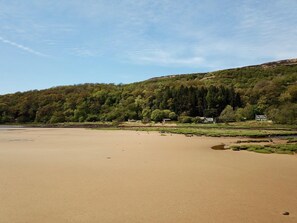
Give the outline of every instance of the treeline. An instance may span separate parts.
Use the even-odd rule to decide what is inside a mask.
[[[153,109],[167,109],[175,112],[178,116],[183,115],[194,117],[199,116],[216,117],[220,115],[220,114],[227,105],[231,105],[233,109],[242,106],[241,102],[240,95],[235,92],[233,88],[228,88],[221,86],[216,87],[212,85],[208,87],[195,87],[191,86],[189,87],[185,87],[182,85],[178,87],[170,87],[168,86],[159,90],[156,95],[151,107]]]
[[[0,96],[0,123],[33,123],[82,122],[105,121],[124,121],[130,119],[149,121],[160,121],[164,118],[186,122],[198,122],[202,120],[198,117],[216,117],[221,121],[227,122],[232,121],[241,121],[254,119],[255,114],[265,114],[276,123],[297,124],[297,65],[275,65],[273,66],[259,66],[220,71],[211,73],[180,75],[168,77],[156,78],[142,82],[124,85],[104,84],[88,84],[57,87],[45,90],[11,94]]]
[[[41,91],[34,91],[23,93],[18,93],[11,95],[2,96],[0,105],[1,123],[15,122],[22,123],[29,123],[33,122],[42,123],[73,122],[112,121],[124,121],[130,119],[150,121],[150,120],[159,121],[163,118],[169,118],[169,113],[171,119],[175,120],[180,116],[207,116],[214,117],[218,116],[227,105],[231,105],[234,109],[241,106],[241,102],[239,94],[232,88],[218,87],[214,86],[206,87],[167,86],[163,87],[148,89],[139,89],[135,86],[132,88],[119,85],[93,85],[88,84],[84,85],[69,87],[62,87]],[[155,116],[160,111],[158,117]]]

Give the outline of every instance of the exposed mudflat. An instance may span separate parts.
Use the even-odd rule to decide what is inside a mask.
[[[0,223],[7,223],[75,223],[79,222],[86,223],[135,223],[165,223],[218,222],[222,223],[239,222],[244,223],[257,222],[264,223],[297,222],[297,155],[260,154],[242,151],[240,152],[212,150],[211,146],[236,141],[236,138],[187,137],[180,135],[170,135],[162,136],[158,133],[149,132],[71,129],[17,129],[13,131],[2,129],[0,133]],[[283,215],[286,211],[290,215]]]

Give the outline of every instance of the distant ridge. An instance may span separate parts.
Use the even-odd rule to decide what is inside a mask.
[[[218,72],[219,71],[223,71],[239,69],[246,68],[255,68],[260,67],[265,68],[274,67],[282,65],[287,66],[297,65],[297,58],[291,58],[293,59],[288,59],[275,61],[269,62],[264,63],[255,65],[250,65],[241,67],[233,68],[229,68],[221,70],[214,71],[208,72],[195,73],[185,74],[163,75],[165,76],[154,77],[146,80],[147,81],[155,81],[165,79],[170,79],[175,78],[181,76],[193,74],[198,75],[198,74],[203,75],[210,73]]]
[[[291,59],[282,60],[271,62],[260,64],[263,65],[269,65],[267,66],[276,65],[296,65],[297,63],[297,58],[295,58]]]

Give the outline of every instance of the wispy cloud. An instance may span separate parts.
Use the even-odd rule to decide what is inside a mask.
[[[128,61],[132,64],[145,64],[170,67],[177,66],[193,68],[200,67],[209,68],[214,69],[226,66],[235,66],[247,63],[257,63],[265,60],[282,59],[296,55],[297,47],[295,43],[297,36],[297,17],[295,11],[297,4],[296,0],[280,0],[276,1],[262,0],[247,0],[243,1],[221,0],[177,0],[173,1],[169,0],[80,0],[66,1],[34,0],[26,1],[16,0],[11,3],[0,3],[0,33],[5,33],[6,39],[0,39],[0,41],[40,56],[44,54],[17,43],[23,41],[29,45],[40,50],[65,59],[70,55],[80,57],[99,57],[103,55],[118,62]],[[17,42],[9,41],[11,38]]]
[[[100,55],[99,51],[95,49],[91,49],[86,47],[75,47],[71,49],[72,53],[72,55],[82,57],[95,57]]]
[[[185,67],[192,67],[197,68],[202,65],[205,60],[203,57],[193,54],[189,55],[181,55],[179,51],[166,50],[160,49],[154,49],[152,50],[136,51],[128,53],[128,56],[129,60],[135,63],[143,64],[158,65],[162,66]]]
[[[49,57],[49,55],[44,54],[33,49],[29,47],[23,45],[6,39],[0,36],[0,40],[1,42],[12,46],[22,50],[31,54],[32,54],[43,57]]]

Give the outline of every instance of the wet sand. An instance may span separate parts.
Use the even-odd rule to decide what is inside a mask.
[[[236,222],[258,222],[262,223],[297,222],[297,155],[270,155],[247,152],[216,151],[209,148],[214,145],[238,140],[233,138],[186,137],[182,135],[172,135],[161,136],[160,133],[124,131],[104,131],[77,129],[17,129],[15,130],[0,130],[0,223],[64,223],[68,222],[99,223],[168,223],[215,222],[225,223]],[[286,211],[290,212],[289,217],[281,214]]]

